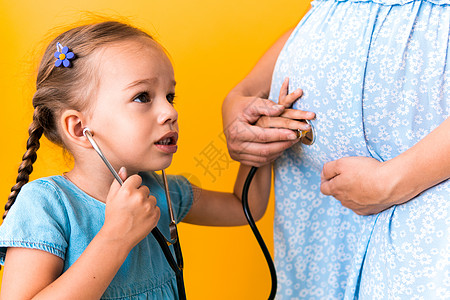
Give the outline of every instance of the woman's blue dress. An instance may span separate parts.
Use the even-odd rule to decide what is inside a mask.
[[[320,174],[324,163],[348,156],[367,156],[382,161],[390,160],[410,148],[449,117],[450,81],[449,48],[450,20],[450,0],[369,0],[355,1],[317,0],[312,3],[312,8],[295,29],[279,56],[273,75],[270,99],[277,100],[281,85],[285,77],[290,77],[290,91],[300,88],[304,90],[304,96],[294,104],[294,108],[316,112],[314,123],[317,138],[312,146],[298,144],[286,151],[275,163],[276,206],[274,232],[276,266],[279,279],[277,299],[450,299],[450,185],[448,180],[425,191],[410,201],[372,216],[358,216],[335,199],[320,193]]]

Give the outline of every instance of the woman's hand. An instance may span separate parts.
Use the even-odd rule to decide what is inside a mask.
[[[259,167],[267,164],[273,161],[281,155],[283,151],[289,148],[299,141],[296,133],[297,129],[306,130],[310,127],[305,123],[297,120],[306,119],[314,119],[315,113],[291,109],[286,109],[302,95],[302,90],[297,90],[288,95],[288,80],[286,79],[281,89],[280,93],[279,104],[267,99],[256,97],[246,97],[239,95],[230,94],[228,101],[232,101],[234,105],[226,105],[232,109],[226,112],[224,108],[224,132],[226,136],[229,153],[232,158],[244,164]]]
[[[160,211],[156,204],[156,198],[153,196],[149,196],[149,191],[148,187],[142,185],[142,178],[138,175],[133,175],[127,178],[126,170],[123,167],[119,172],[119,176],[125,181],[121,187],[115,179],[111,187],[106,201],[105,222],[101,231],[109,233],[113,237],[124,239],[124,243],[130,247],[130,250],[152,231],[151,230],[156,226],[160,216]]]
[[[346,157],[324,164],[321,176],[321,192],[326,195],[331,195],[342,203],[342,205],[353,210],[356,213],[360,215],[368,215],[378,213],[396,204],[401,204],[395,202],[396,197],[393,193],[396,182],[392,180],[385,163],[380,162],[374,158],[364,157]]]
[[[448,155],[450,147],[450,118],[447,118],[444,122],[413,146],[396,157],[384,162],[380,162],[372,158],[364,157],[348,157],[329,162],[323,165],[321,190],[323,194],[332,196],[339,200],[345,206],[359,214],[366,215],[380,212],[392,206],[405,203],[427,189],[450,178],[450,156]]]
[[[279,96],[278,100],[278,104],[283,106],[285,108],[283,112],[278,116],[261,116],[256,123],[256,125],[261,127],[268,128],[284,128],[294,130],[307,131],[311,129],[310,125],[305,122],[299,121],[306,119],[313,119],[316,115],[312,112],[308,112],[294,109],[290,109],[295,101],[296,101],[303,95],[303,91],[300,89],[298,89],[293,92],[289,94],[288,90],[289,86],[289,80],[290,79],[286,78],[283,83],[281,87]]]

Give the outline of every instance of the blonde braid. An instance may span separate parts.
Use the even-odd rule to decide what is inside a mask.
[[[41,106],[38,106],[35,110],[33,116],[33,121],[30,126],[28,131],[29,133],[29,137],[27,143],[27,149],[25,153],[22,158],[22,162],[19,167],[18,171],[18,175],[16,180],[16,184],[11,188],[11,192],[8,198],[8,200],[5,206],[5,211],[3,215],[3,219],[5,218],[9,210],[14,203],[16,199],[18,194],[23,186],[29,181],[29,176],[33,170],[33,165],[37,158],[37,153],[36,153],[40,146],[40,142],[39,141],[44,131],[44,129],[39,120],[43,110]]]

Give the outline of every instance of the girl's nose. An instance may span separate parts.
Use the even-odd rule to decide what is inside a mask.
[[[158,109],[159,112],[158,121],[159,124],[163,124],[168,123],[172,124],[176,122],[178,118],[178,113],[175,109],[171,103],[164,99],[164,101],[161,101],[161,105]]]

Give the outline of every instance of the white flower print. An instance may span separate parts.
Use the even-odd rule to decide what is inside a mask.
[[[302,88],[305,96],[294,104],[294,108],[315,111],[317,117],[313,122],[316,133],[316,142],[313,146],[296,145],[287,151],[275,162],[275,191],[276,197],[274,230],[275,258],[279,280],[277,299],[431,299],[445,298],[450,292],[450,240],[441,241],[450,235],[449,203],[450,184],[444,182],[420,194],[403,205],[395,206],[375,216],[361,217],[346,209],[336,199],[320,194],[320,173],[324,163],[347,156],[365,156],[387,161],[399,155],[414,145],[450,115],[450,72],[446,61],[449,57],[450,0],[317,0],[312,2],[312,9],[295,30],[279,56],[273,75],[270,99],[276,99],[285,76],[290,78],[290,90]]]

